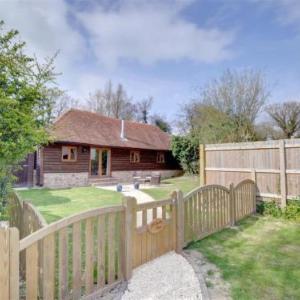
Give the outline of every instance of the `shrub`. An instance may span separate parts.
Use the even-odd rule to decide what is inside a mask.
[[[289,219],[296,220],[300,221],[300,201],[298,200],[290,200],[288,203],[287,207],[285,208],[284,215],[286,219]]]
[[[183,170],[188,173],[191,174],[197,174],[199,171],[199,142],[196,138],[189,136],[174,136],[172,140],[172,152],[174,156],[180,164]]]
[[[280,218],[281,217],[285,219],[291,220],[295,220],[300,221],[300,201],[296,199],[297,200],[290,200],[287,202],[287,206],[283,209],[281,209],[279,205],[274,201],[268,202],[264,202],[260,203],[257,207],[257,212],[263,215],[267,215],[272,216],[276,218]]]

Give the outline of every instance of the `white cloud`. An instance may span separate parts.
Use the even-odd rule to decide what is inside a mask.
[[[77,16],[89,33],[93,51],[99,62],[107,66],[115,66],[123,59],[137,61],[143,64],[152,64],[162,61],[166,61],[188,59],[198,62],[212,63],[230,57],[229,47],[233,41],[233,33],[221,30],[217,28],[202,28],[191,22],[183,19],[182,12],[190,2],[184,1],[153,1],[149,2],[145,1],[123,1],[109,8],[105,8],[99,4],[92,10],[84,12],[78,13]]]
[[[66,72],[67,69],[72,68],[73,62],[81,58],[85,51],[84,43],[81,36],[68,22],[67,15],[70,11],[68,5],[62,0],[53,0],[49,1],[39,0],[0,0],[0,19],[4,20],[7,28],[13,28],[19,30],[21,39],[27,41],[27,50],[30,54],[34,54],[40,59],[47,57],[53,56],[56,51],[60,51],[56,63],[58,71]]]

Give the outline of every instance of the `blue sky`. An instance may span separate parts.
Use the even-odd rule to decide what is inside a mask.
[[[35,54],[40,58],[52,55],[58,48],[60,52],[57,62],[57,71],[62,72],[57,81],[68,93],[84,102],[90,92],[103,87],[109,78],[115,83],[121,82],[133,99],[138,100],[152,95],[155,101],[154,110],[173,119],[180,110],[180,104],[196,96],[200,88],[211,80],[219,76],[228,68],[237,69],[252,68],[261,70],[265,75],[271,93],[270,102],[300,99],[300,0],[212,0],[162,1],[130,0],[124,1],[64,0],[0,0],[0,19],[4,20],[8,28],[14,27],[19,30],[23,39],[28,42],[28,51]]]

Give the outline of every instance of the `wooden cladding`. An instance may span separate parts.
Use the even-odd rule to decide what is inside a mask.
[[[160,152],[152,150],[134,150],[118,148],[111,148],[112,166],[112,171],[120,171],[143,170],[158,170],[167,169],[171,170],[180,169],[179,165],[172,155],[171,151]],[[130,158],[132,153],[137,151],[139,152],[139,162],[135,163],[131,163]],[[162,160],[158,163],[157,154],[162,153],[164,157],[164,163]]]
[[[43,167],[43,173],[68,173],[85,172],[89,172],[90,151],[83,151],[84,147],[80,146],[76,147],[77,151],[76,160],[70,161],[66,161],[62,160],[62,150],[66,145],[53,144],[47,146],[43,148],[43,155],[42,159]],[[68,149],[75,148],[67,146]]]
[[[180,169],[179,165],[172,155],[171,151],[159,151],[151,150],[133,149],[133,150],[122,148],[111,148],[110,152],[111,167],[110,171],[120,171],[143,170],[159,170],[166,169],[173,170]],[[68,145],[52,144],[43,148],[42,164],[44,173],[65,173],[88,172],[90,171],[90,147],[82,146],[78,146],[76,147]],[[63,152],[63,148],[69,157],[73,159],[76,155],[76,160],[62,160]],[[75,148],[77,155],[74,154]],[[69,151],[73,151],[71,155]]]

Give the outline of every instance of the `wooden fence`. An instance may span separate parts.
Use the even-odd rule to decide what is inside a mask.
[[[26,201],[21,200],[16,193],[12,192],[9,196],[8,204],[9,203],[10,226],[18,228],[20,237],[21,239],[42,228],[48,225],[45,219],[35,207],[30,203]]]
[[[135,198],[125,197],[122,205],[95,209],[68,217],[46,226],[21,239],[17,228],[0,229],[0,294],[3,299],[78,299],[84,296],[91,298],[98,296],[106,289],[111,288],[121,281],[130,279],[132,272],[134,268],[171,250],[176,250],[179,254],[185,245],[194,240],[201,238],[231,225],[237,220],[254,212],[255,208],[255,185],[253,181],[247,179],[235,187],[231,185],[230,189],[218,185],[214,185],[197,188],[184,197],[180,191],[174,192],[169,199],[147,203],[137,204]],[[26,268],[23,275],[18,265],[21,254],[25,259]]]
[[[240,181],[246,179],[251,179],[255,181],[257,185],[257,196],[261,198],[273,198],[280,202],[283,208],[286,204],[286,200],[300,195],[300,139],[293,139],[289,140],[282,140],[258,142],[246,143],[220,144],[200,145],[200,185],[211,184],[220,184],[229,187],[230,183],[236,184]]]
[[[197,188],[185,196],[184,201],[184,245],[185,245],[194,240],[203,238],[222,229],[232,225],[239,220],[250,214],[255,213],[256,209],[255,188],[254,182],[250,180],[244,180],[235,187],[231,184],[229,189],[223,186],[217,185],[210,185]]]

